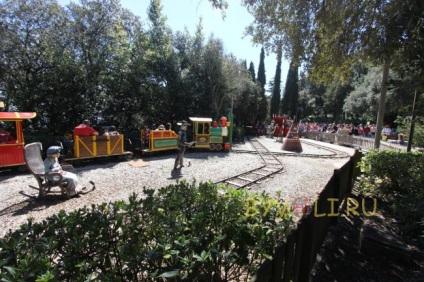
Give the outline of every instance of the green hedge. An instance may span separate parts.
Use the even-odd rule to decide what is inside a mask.
[[[410,234],[424,234],[424,158],[424,154],[420,152],[410,152],[394,150],[388,150],[384,151],[372,151],[366,154],[359,165],[364,174],[362,178],[361,191],[364,194],[383,198],[390,203],[393,214],[403,222],[403,231]]]
[[[132,194],[127,202],[121,201],[81,208],[68,214],[63,211],[39,223],[34,223],[30,220],[18,230],[8,233],[0,242],[0,278],[4,281],[154,281],[160,280],[184,281],[226,281],[255,273],[258,267],[266,258],[270,258],[277,241],[284,238],[293,222],[293,217],[289,208],[284,204],[282,199],[272,199],[266,194],[249,194],[243,190],[224,189],[211,183],[189,184],[183,181],[156,191],[145,188],[142,197]]]

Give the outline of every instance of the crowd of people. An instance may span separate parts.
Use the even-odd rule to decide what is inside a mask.
[[[375,138],[377,130],[376,124],[372,123],[363,124],[361,123],[356,125],[352,123],[329,123],[307,122],[301,121],[297,123],[297,129],[299,136],[304,136],[308,132],[314,132],[335,133],[340,134],[353,135],[362,137]],[[255,127],[257,136],[264,136],[271,137],[277,136],[279,139],[281,134],[275,134],[280,132],[279,124],[272,121],[268,124],[264,122],[258,122],[253,126]],[[382,140],[386,141],[393,138],[396,135],[396,142],[403,145],[407,142],[404,139],[405,136],[401,133],[395,135],[395,130],[386,123],[381,132]],[[284,126],[290,127],[290,122]]]
[[[342,134],[355,135],[365,137],[370,137],[372,138],[376,136],[377,127],[374,123],[368,124],[361,124],[355,125],[352,123],[327,123],[305,122],[300,121],[297,126],[299,135],[301,135],[305,132],[310,132],[308,131],[317,132],[335,133]]]

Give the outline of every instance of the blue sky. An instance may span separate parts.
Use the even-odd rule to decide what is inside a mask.
[[[213,9],[208,0],[161,0],[162,12],[167,18],[167,23],[175,33],[177,31],[183,31],[186,27],[192,36],[201,16],[203,19],[204,34],[206,39],[212,34],[223,41],[224,47],[226,53],[231,53],[240,60],[246,60],[249,68],[250,62],[254,62],[256,76],[259,64],[261,46],[254,46],[250,36],[243,38],[243,34],[246,26],[253,22],[253,18],[241,4],[241,0],[228,0],[229,6],[226,12],[226,19],[222,18],[221,11]],[[151,0],[121,0],[122,6],[141,18],[142,22],[147,20],[147,10]],[[267,83],[274,78],[276,65],[276,58],[274,54],[269,54],[265,59],[265,66]],[[288,63],[283,60],[282,69],[282,88],[284,87],[288,69]],[[67,5],[71,0],[57,0],[62,5]]]

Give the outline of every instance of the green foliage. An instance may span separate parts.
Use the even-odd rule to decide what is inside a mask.
[[[19,111],[32,111],[38,113],[28,128],[37,135],[45,129],[52,135],[60,135],[70,131],[84,119],[88,119],[94,124],[101,120],[106,124],[117,126],[121,132],[148,125],[177,121],[192,116],[210,116],[222,114],[233,104],[235,110],[242,108],[243,95],[249,98],[248,105],[259,103],[250,97],[259,97],[256,86],[244,86],[252,81],[243,64],[232,55],[225,54],[222,40],[212,37],[205,44],[201,20],[194,36],[187,32],[174,34],[168,25],[159,0],[150,1],[147,23],[143,25],[140,18],[123,8],[119,0],[84,0],[73,2],[63,8],[54,0],[43,1],[33,0],[9,0],[0,2],[0,13],[2,42],[0,46],[0,82],[2,100],[6,102],[6,107],[12,105]],[[225,10],[228,2],[222,0],[209,0],[212,7]],[[255,117],[248,116],[249,124]],[[236,117],[246,114],[235,112]]]
[[[424,154],[420,152],[412,152],[388,150],[383,152],[375,151],[371,151],[364,157],[359,165],[364,174],[362,178],[361,189],[362,193],[384,198],[391,204],[392,212],[406,224],[403,227],[405,232],[410,233],[424,232],[424,226],[419,224],[424,218],[424,191],[422,187],[424,187]]]
[[[270,104],[270,114],[271,118],[274,115],[279,115],[280,113],[281,87],[281,54],[279,54],[277,58],[277,66],[276,70],[272,87],[272,92]]]
[[[298,67],[291,62],[289,70],[287,75],[286,84],[284,90],[284,94],[282,100],[282,107],[281,114],[287,114],[292,118],[298,114],[298,101],[299,97],[298,76],[299,78],[298,71]]]
[[[172,279],[190,281],[225,281],[236,280],[243,274],[253,274],[263,260],[271,257],[276,243],[286,235],[292,222],[292,216],[289,209],[281,199],[271,199],[268,195],[260,194],[249,195],[245,190],[224,189],[211,183],[189,184],[183,181],[163,188],[157,191],[145,189],[141,198],[134,194],[126,202],[120,201],[83,208],[67,214],[63,211],[39,223],[34,223],[30,220],[18,230],[8,233],[5,238],[0,239],[0,278],[4,281],[145,281]]]
[[[424,147],[424,120],[419,118],[417,118],[414,124],[413,144],[419,147]],[[396,121],[398,125],[398,131],[401,133],[405,134],[405,139],[409,138],[411,122],[410,118],[406,118],[398,117]]]

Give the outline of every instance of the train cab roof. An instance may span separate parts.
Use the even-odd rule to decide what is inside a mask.
[[[18,121],[30,119],[36,117],[36,113],[34,112],[0,112],[0,120],[3,121]]]
[[[212,119],[211,118],[195,117],[189,117],[189,119],[193,122],[212,122]]]

